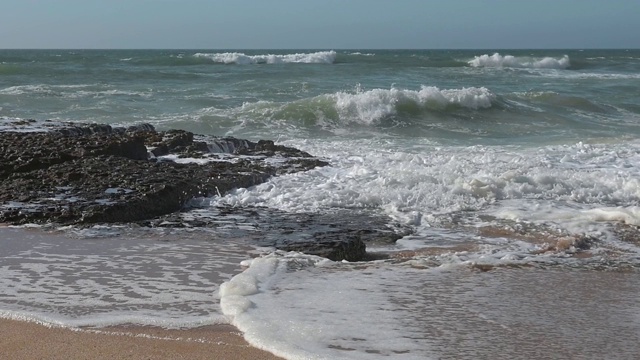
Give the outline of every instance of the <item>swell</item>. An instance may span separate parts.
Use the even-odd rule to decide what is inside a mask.
[[[91,99],[104,98],[116,96],[132,98],[139,97],[151,97],[152,91],[139,91],[120,89],[102,86],[98,84],[51,85],[45,84],[35,84],[33,85],[23,85],[7,87],[0,90],[0,95],[11,96],[24,96],[33,97],[34,99],[51,97],[53,98],[68,99],[91,98]]]
[[[568,113],[613,114],[617,109],[613,106],[582,97],[554,92],[536,92],[497,94],[484,87],[471,87],[456,89],[441,89],[431,86],[422,86],[420,90],[400,89],[375,89],[364,91],[331,93],[284,103],[265,101],[246,103],[241,107],[234,110],[239,115],[251,115],[257,118],[263,118],[291,120],[300,119],[309,124],[329,120],[336,124],[346,124],[351,123],[372,126],[380,125],[386,120],[391,119],[432,116],[470,116],[487,111],[494,110],[514,116],[522,116],[541,113],[557,114],[561,112]]]
[[[250,55],[240,52],[208,53],[197,53],[192,56],[197,59],[205,59],[210,62],[224,64],[237,64],[241,65],[258,64],[284,64],[288,63],[309,64],[331,64],[335,62],[337,53],[334,51],[319,51],[321,52],[282,54],[264,54]]]
[[[375,89],[350,93],[346,92],[336,92],[284,103],[278,103],[266,101],[260,101],[253,103],[245,103],[241,108],[237,109],[238,115],[259,119],[297,120],[307,124],[342,126],[348,124],[356,124],[368,126],[375,126],[384,124],[387,120],[421,115],[431,113],[445,113],[461,110],[474,111],[491,108],[497,101],[497,96],[484,87],[477,88],[447,89],[442,90],[436,87],[423,86],[420,90],[399,89],[395,88],[387,89]]]
[[[494,53],[493,55],[483,54],[485,55],[475,56],[473,60],[468,61],[469,66],[474,67],[508,68],[523,68],[546,69],[567,69],[571,67],[571,63],[568,54],[558,58],[550,57],[534,57],[524,56],[502,55],[498,53]]]
[[[343,136],[358,138],[365,136],[386,137],[427,138],[439,142],[464,144],[468,141],[486,144],[555,142],[564,140],[581,141],[591,138],[604,138],[639,130],[638,126],[623,119],[637,116],[620,107],[575,95],[550,92],[505,93],[500,95],[484,87],[475,87],[451,89],[440,89],[436,87],[422,86],[419,90],[391,88],[362,91],[328,93],[291,101],[249,101],[233,108],[210,107],[203,109],[194,117],[200,122],[235,136],[257,136],[266,133],[276,137],[283,135],[308,137]]]
[[[611,111],[614,108],[605,104],[601,104],[589,99],[577,96],[561,94],[560,93],[547,91],[548,92],[536,92],[516,93],[509,96],[509,98],[522,100],[530,106],[550,107],[564,109],[567,111],[582,112],[595,114],[598,113],[606,113]]]
[[[332,51],[309,50],[300,52],[292,51],[257,51],[253,50],[237,51],[218,51],[194,50],[190,51],[168,50],[110,50],[46,51],[42,50],[20,51],[0,50],[0,63],[1,67],[14,66],[25,66],[24,70],[29,71],[40,66],[48,68],[62,68],[76,71],[108,65],[118,68],[129,66],[174,67],[219,64],[287,64],[291,63],[304,64],[373,64],[409,67],[455,68],[462,67],[493,68],[556,69],[560,70],[605,69],[615,72],[636,73],[640,64],[640,57],[636,52],[596,51],[582,53],[574,50],[568,50],[563,54],[556,51],[540,52],[514,50],[507,53],[487,53],[480,55],[475,51],[463,50],[432,51],[428,50],[355,50]],[[2,71],[13,73],[15,69]]]

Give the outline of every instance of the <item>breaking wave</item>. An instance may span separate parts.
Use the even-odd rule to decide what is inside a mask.
[[[516,68],[558,69],[566,69],[571,66],[569,57],[566,55],[560,58],[545,57],[543,58],[521,57],[517,57],[510,55],[501,55],[497,52],[492,55],[485,54],[477,57],[467,63],[473,67],[492,67],[501,68],[505,67]]]
[[[195,53],[193,57],[209,59],[215,63],[248,65],[246,64],[272,64],[295,63],[322,64],[331,64],[335,62],[336,56],[336,51],[323,51],[321,52],[287,54],[281,55],[273,54],[253,55],[249,55],[242,53],[235,52],[215,53]]]
[[[354,94],[341,92],[327,96],[334,101],[335,108],[342,119],[356,119],[360,122],[374,122],[383,118],[395,115],[400,112],[417,113],[428,110],[443,110],[450,107],[458,107],[474,109],[489,108],[496,96],[484,87],[478,88],[473,87],[460,89],[442,90],[436,87],[423,86],[420,91],[397,89],[393,88],[389,90],[383,89],[375,89]]]
[[[245,103],[235,116],[252,119],[293,120],[319,125],[357,124],[368,126],[374,126],[382,124],[387,120],[394,117],[419,116],[425,113],[441,111],[454,111],[461,108],[474,110],[490,108],[498,97],[485,87],[478,88],[474,87],[458,89],[443,90],[436,87],[423,86],[420,90],[396,89],[375,89],[364,91],[330,93],[286,103],[278,103],[266,101],[260,101],[253,103]]]

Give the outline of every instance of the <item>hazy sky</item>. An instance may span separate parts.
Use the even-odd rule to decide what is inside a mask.
[[[0,48],[210,48],[214,49],[279,48],[317,48],[321,49],[366,48],[640,48],[640,0],[223,0],[0,0]]]

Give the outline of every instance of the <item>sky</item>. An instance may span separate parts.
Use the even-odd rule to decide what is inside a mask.
[[[378,49],[396,48],[433,49],[595,48],[640,48],[640,1],[634,0],[307,0],[0,0],[0,48],[90,48],[237,49]]]

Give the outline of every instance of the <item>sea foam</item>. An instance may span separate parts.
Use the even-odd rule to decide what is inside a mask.
[[[68,327],[91,326],[105,326],[130,323],[176,328],[192,327],[229,322],[218,306],[214,294],[219,284],[237,271],[237,264],[248,256],[246,247],[231,240],[217,246],[207,241],[182,239],[178,242],[146,240],[129,236],[96,238],[89,233],[112,233],[118,230],[109,227],[101,231],[97,229],[82,229],[79,239],[64,235],[10,228],[0,229],[3,246],[0,255],[0,287],[4,290],[0,302],[0,318],[18,319]]]
[[[420,352],[421,343],[406,336],[388,337],[388,334],[403,334],[403,321],[397,317],[403,315],[389,300],[386,293],[375,291],[388,275],[373,268],[364,273],[354,272],[348,263],[333,262],[323,258],[297,253],[276,252],[243,263],[247,269],[224,284],[220,287],[221,306],[224,313],[232,318],[232,323],[244,332],[245,339],[253,345],[288,359],[373,359],[390,357],[412,359],[425,358],[411,351]],[[357,276],[357,287],[353,285],[351,276]],[[339,287],[340,291],[334,291],[334,285]]]
[[[488,212],[501,219],[549,223],[554,222],[557,227],[580,233],[592,231],[603,235],[608,229],[607,222],[623,219],[628,224],[640,223],[638,212],[633,208],[640,198],[637,168],[633,165],[639,159],[638,147],[580,144],[531,150],[519,150],[497,147],[442,148],[416,145],[411,150],[386,147],[383,143],[351,140],[333,141],[330,145],[311,141],[289,143],[314,154],[332,159],[333,166],[279,177],[249,189],[236,189],[224,197],[212,199],[214,205],[266,206],[293,212],[310,212],[334,208],[365,209],[377,208],[399,221],[423,230],[438,224],[440,216],[462,211]],[[492,211],[494,207],[501,209],[512,208],[519,211],[515,218],[505,213],[497,214]],[[603,209],[616,208],[616,214],[602,215]],[[600,213],[583,216],[584,212],[598,209]],[[562,216],[568,208],[571,217]],[[543,207],[549,201],[551,208]],[[573,204],[565,209],[564,204]]]
[[[305,53],[299,53],[279,55],[274,54],[252,55],[236,52],[214,53],[197,53],[192,56],[199,58],[207,58],[215,63],[232,64],[240,64],[244,65],[251,64],[272,64],[295,63],[322,64],[330,64],[334,62],[336,58],[336,51],[321,51],[323,52]]]
[[[505,67],[516,68],[529,68],[552,69],[566,69],[570,67],[570,58],[566,55],[560,58],[544,57],[545,58],[518,57],[510,55],[501,55],[497,52],[492,55],[485,54],[480,56],[476,56],[474,59],[469,61],[468,64],[473,67],[492,67],[501,68]]]

